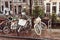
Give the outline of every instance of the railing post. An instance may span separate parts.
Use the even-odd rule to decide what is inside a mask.
[[[51,28],[51,18],[48,22],[48,29]]]

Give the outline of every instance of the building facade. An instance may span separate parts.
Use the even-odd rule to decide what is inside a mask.
[[[12,13],[16,14],[20,14],[24,8],[25,8],[29,9],[30,5],[30,0],[1,0],[1,11],[5,14],[7,10],[8,12],[14,14]],[[43,0],[38,0],[38,5],[41,6],[43,5]],[[35,1],[36,0],[32,0],[32,9],[34,7]]]
[[[1,0],[1,10],[5,15],[6,11],[8,11],[13,14],[13,13],[16,14],[21,13],[22,9],[23,9],[24,5],[28,5],[24,2],[26,1],[27,2],[26,0]]]
[[[60,12],[60,0],[45,0],[44,3],[45,9],[45,13],[52,14],[52,13],[56,13],[58,15]]]
[[[0,12],[1,10],[1,0],[0,1]]]

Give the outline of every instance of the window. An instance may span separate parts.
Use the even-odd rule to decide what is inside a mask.
[[[11,5],[12,1],[10,1],[10,10],[12,10],[12,3]]]
[[[59,4],[59,13],[60,11],[60,2]]]
[[[4,8],[2,4],[2,12]]]
[[[18,8],[18,14],[21,14],[21,5],[19,5]]]
[[[12,3],[12,1],[9,2]]]
[[[56,5],[56,2],[53,2],[53,5]]]
[[[56,6],[53,6],[52,9],[52,13],[56,13]]]
[[[8,7],[8,2],[5,2],[5,7],[9,8]]]
[[[39,0],[39,5],[42,5],[43,1],[44,0]]]
[[[33,0],[33,4],[35,5],[37,1],[37,5],[38,5],[38,1]]]
[[[59,12],[58,16],[60,17],[60,1],[59,4]]]
[[[47,6],[46,11],[46,12],[50,12],[50,3],[45,4],[47,5],[46,8]]]
[[[13,0],[13,2],[18,2],[20,0]]]
[[[12,10],[12,5],[10,5],[10,10]]]
[[[18,1],[21,2],[21,0]]]
[[[23,0],[23,2],[26,2],[26,0]]]
[[[16,9],[16,5],[15,8],[15,15],[17,13]]]

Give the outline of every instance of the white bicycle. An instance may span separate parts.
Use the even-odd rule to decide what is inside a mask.
[[[45,23],[41,22],[41,19],[38,17],[35,21],[34,30],[37,35],[41,35],[42,30],[45,30],[47,26]]]

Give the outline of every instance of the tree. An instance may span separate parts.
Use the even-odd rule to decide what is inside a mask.
[[[39,5],[38,7],[38,2],[39,1],[35,0],[35,7],[34,7],[32,15],[35,17],[36,17],[40,16],[41,18],[44,17],[44,12],[43,7],[42,9]]]

